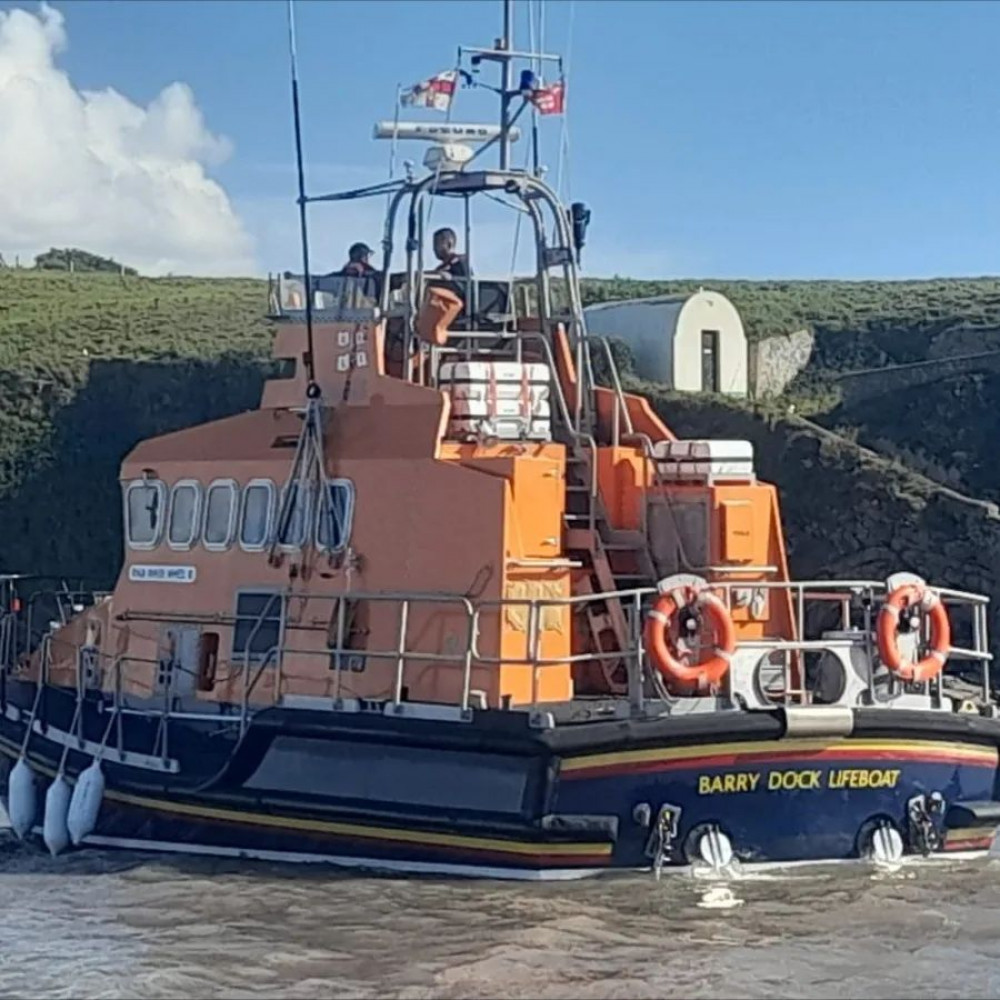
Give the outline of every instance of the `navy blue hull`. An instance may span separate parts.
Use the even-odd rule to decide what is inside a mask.
[[[242,740],[231,724],[206,735],[205,723],[173,726],[169,745],[181,751],[177,773],[159,773],[120,762],[111,751],[102,761],[107,786],[96,826],[85,844],[501,877],[566,877],[608,870],[685,865],[696,859],[699,837],[708,830],[725,834],[736,858],[745,863],[839,860],[862,856],[874,825],[893,826],[908,852],[987,848],[1000,819],[997,789],[999,727],[993,720],[929,713],[859,710],[851,737],[785,738],[777,715],[729,712],[691,719],[579,724],[542,731],[529,729],[514,713],[490,713],[474,724],[445,724],[383,715],[269,711],[258,716]],[[27,757],[37,779],[36,825],[40,828],[46,786],[57,771],[72,713],[73,698],[54,698],[48,705],[49,734],[32,734]],[[10,770],[20,753],[24,724],[0,717],[0,791],[6,805]],[[130,717],[122,746],[149,754],[148,720]],[[914,827],[912,802],[938,792],[941,806],[920,829]],[[107,713],[90,705],[83,731],[88,740],[106,730]],[[71,743],[65,770],[71,782],[93,759]],[[667,837],[658,821],[666,811],[673,817]]]
[[[907,804],[917,796],[939,792],[945,803],[994,801],[997,783],[997,753],[995,747],[929,739],[856,739],[840,740],[786,740],[748,744],[714,744],[696,748],[697,758],[686,757],[694,748],[684,747],[681,759],[672,748],[604,756],[600,765],[587,767],[585,758],[563,769],[555,808],[571,813],[596,801],[625,818],[643,803],[670,804],[679,810],[676,843],[690,847],[690,838],[706,825],[724,832],[743,862],[840,860],[859,857],[873,823],[888,821],[905,835],[910,824]],[[945,850],[987,847],[992,837],[993,827],[947,826],[945,810],[936,826]]]

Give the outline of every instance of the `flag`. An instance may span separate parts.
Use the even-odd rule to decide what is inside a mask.
[[[456,89],[457,71],[451,70],[442,72],[401,92],[400,97],[400,103],[405,106],[425,107],[441,111],[448,111]]]
[[[547,87],[543,86],[535,90],[531,98],[540,115],[562,114],[564,110],[565,96],[565,86],[562,80]]]

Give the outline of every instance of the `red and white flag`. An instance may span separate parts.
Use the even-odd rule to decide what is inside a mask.
[[[405,106],[425,107],[441,111],[448,111],[457,86],[457,71],[451,70],[442,72],[401,92],[400,97],[400,103]]]
[[[564,110],[565,96],[565,86],[563,80],[546,87],[542,87],[536,90],[532,96],[533,102],[540,115],[562,114]]]

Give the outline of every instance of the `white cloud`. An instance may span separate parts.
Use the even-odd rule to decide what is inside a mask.
[[[205,167],[217,165],[231,153],[228,141],[208,131],[190,88],[182,82],[169,85],[145,108],[110,89],[97,92],[79,91],[54,60],[67,43],[63,16],[43,2],[37,15],[18,9],[0,13],[0,250],[9,262],[16,253],[25,259],[51,246],[74,246],[114,257],[147,273],[244,274],[256,272],[252,241],[221,186],[207,176]]]

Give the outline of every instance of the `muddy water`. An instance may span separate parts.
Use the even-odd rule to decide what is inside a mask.
[[[719,878],[627,875],[594,881],[543,885],[375,878],[282,867],[94,852],[49,859],[21,845],[0,841],[0,997],[174,998],[201,997],[362,998],[753,997],[1000,997],[1000,860],[924,863],[881,872],[843,866]]]

